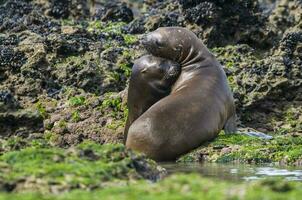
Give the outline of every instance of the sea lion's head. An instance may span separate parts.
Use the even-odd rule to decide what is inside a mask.
[[[179,27],[161,27],[152,32],[147,34],[142,38],[141,42],[145,47],[149,53],[156,56],[161,57],[175,61],[183,64],[184,61],[193,53],[196,40],[199,40],[195,34],[189,30],[185,28]]]
[[[136,60],[135,60],[132,74],[133,78],[139,79],[139,82],[146,82],[154,87],[163,89],[171,87],[171,85],[175,82],[179,75],[181,70],[179,64],[171,60],[166,59],[149,55],[145,55]]]

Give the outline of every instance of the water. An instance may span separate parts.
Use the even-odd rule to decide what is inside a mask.
[[[302,181],[302,167],[291,167],[266,165],[259,165],[237,164],[228,164],[206,163],[162,163],[160,165],[167,169],[168,175],[181,172],[186,173],[193,172],[198,173],[206,177],[212,178],[216,178],[225,180],[240,181],[248,181],[266,178],[271,177],[277,177],[282,178],[286,180],[293,181]]]

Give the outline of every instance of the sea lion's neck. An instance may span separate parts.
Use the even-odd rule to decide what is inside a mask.
[[[187,87],[186,83],[191,81],[193,78],[201,75],[205,73],[209,73],[209,71],[216,71],[218,66],[220,66],[214,55],[202,44],[200,45],[202,46],[193,46],[190,50],[186,57],[184,56],[180,62],[181,66],[181,73],[179,77],[175,83],[172,88],[172,90],[174,93]]]
[[[181,66],[183,72],[188,72],[200,69],[200,68],[212,66],[208,64],[214,57],[208,50],[204,45],[200,44],[195,44],[190,47],[189,51],[190,52],[185,55],[182,55],[181,58],[180,62]]]

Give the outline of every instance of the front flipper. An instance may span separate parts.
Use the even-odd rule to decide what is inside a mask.
[[[129,117],[128,115],[126,122],[124,130],[124,134],[123,143],[126,144],[127,137],[128,135],[128,131],[131,124],[130,123]]]

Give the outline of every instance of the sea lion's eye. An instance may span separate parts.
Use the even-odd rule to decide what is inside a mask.
[[[160,40],[156,40],[155,43],[157,46],[162,47],[164,46],[164,43]]]
[[[147,70],[147,68],[145,68],[141,70],[141,73],[145,73]]]

